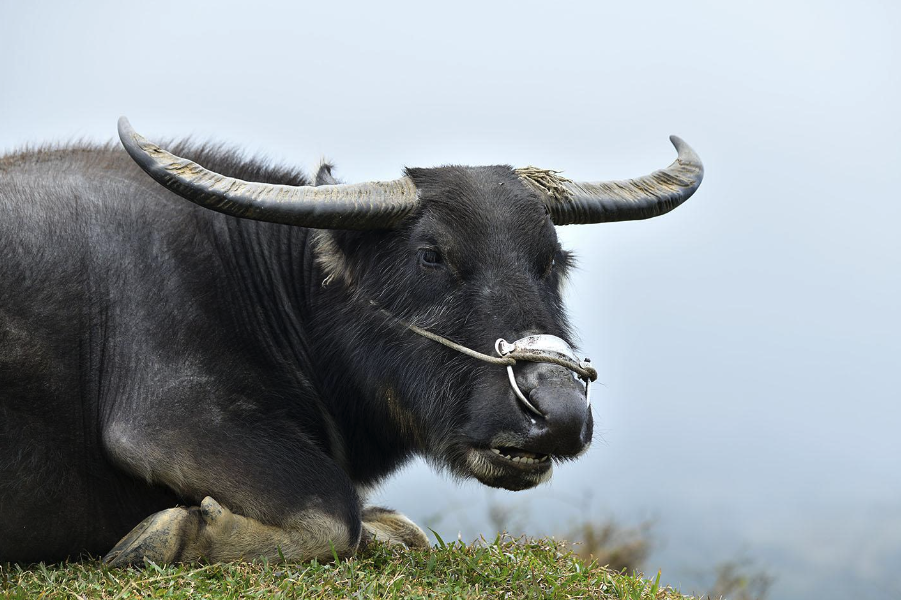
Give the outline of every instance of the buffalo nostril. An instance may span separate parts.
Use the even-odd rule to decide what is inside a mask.
[[[514,393],[524,408],[534,415],[530,417],[533,423],[535,423],[534,417],[544,418],[544,414],[531,403],[517,383],[515,375],[511,366],[507,366],[507,370],[511,387]]]

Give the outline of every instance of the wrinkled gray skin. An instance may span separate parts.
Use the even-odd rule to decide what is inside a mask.
[[[112,564],[154,561],[308,558],[351,554],[373,537],[416,547],[428,543],[420,530],[401,515],[385,509],[364,508],[365,492],[417,454],[459,477],[509,489],[531,488],[550,477],[552,463],[576,457],[591,443],[592,421],[582,387],[565,368],[544,364],[516,365],[517,383],[546,417],[535,420],[514,397],[504,369],[471,359],[414,334],[373,308],[372,301],[396,316],[490,355],[497,337],[513,340],[537,332],[570,339],[559,290],[571,260],[559,245],[544,202],[507,167],[408,169],[421,197],[421,206],[392,231],[323,231],[233,218],[192,205],[153,182],[119,148],[72,147],[17,153],[0,160],[0,561],[52,561],[104,553]],[[180,147],[173,150],[221,173],[246,180],[305,185],[302,174],[259,165],[218,149]],[[317,174],[316,183],[333,183],[328,167]]]

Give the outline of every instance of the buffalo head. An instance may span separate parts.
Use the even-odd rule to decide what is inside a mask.
[[[170,190],[198,204],[234,216],[314,229],[308,239],[317,269],[313,317],[321,334],[315,342],[322,351],[325,387],[321,393],[339,403],[355,397],[354,412],[382,411],[399,444],[462,477],[474,477],[485,484],[514,490],[532,487],[550,478],[553,462],[577,457],[590,445],[593,422],[584,382],[566,365],[518,360],[510,371],[415,334],[410,328],[426,331],[479,353],[497,357],[496,344],[500,337],[511,342],[534,335],[556,335],[565,351],[572,342],[560,291],[574,260],[558,243],[554,225],[642,219],[666,213],[688,198],[699,187],[704,171],[696,154],[677,137],[671,138],[679,153],[673,165],[644,177],[616,182],[573,182],[547,170],[504,166],[407,169],[405,176],[394,181],[357,184],[337,184],[327,167],[318,174],[316,186],[292,186],[247,182],[220,175],[162,150],[135,133],[123,117],[119,134],[128,152],[147,173]]]

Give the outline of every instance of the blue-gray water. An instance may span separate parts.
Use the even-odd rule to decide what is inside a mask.
[[[674,132],[693,144],[705,162],[707,178],[694,198],[667,217],[641,222],[560,229],[564,242],[582,258],[568,291],[572,317],[604,383],[593,394],[598,435],[587,457],[559,469],[551,485],[517,495],[452,483],[417,464],[386,483],[379,499],[425,522],[445,510],[437,530],[470,538],[487,529],[486,508],[491,501],[521,506],[525,533],[556,533],[583,517],[615,517],[626,524],[652,519],[659,544],[647,567],[689,591],[705,584],[703,568],[742,554],[778,577],[770,598],[901,598],[901,398],[896,385],[901,347],[898,166],[901,162],[900,6],[887,2],[598,2],[396,3],[204,3],[164,2],[0,3],[0,149],[48,140],[111,139],[120,113],[153,140],[192,135],[222,140],[284,161],[314,167],[322,154],[334,160],[346,181],[397,177],[403,165],[506,163],[561,168],[574,180],[631,177],[664,166],[675,157],[665,137]]]

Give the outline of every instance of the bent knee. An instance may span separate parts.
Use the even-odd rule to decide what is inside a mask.
[[[354,519],[316,508],[309,508],[299,511],[280,525],[264,524],[254,519],[235,514],[208,496],[203,501],[199,509],[205,523],[204,536],[205,540],[203,556],[209,560],[222,561],[265,557],[275,561],[282,560],[301,561],[313,559],[330,560],[337,554],[339,558],[352,555],[359,545],[362,527],[359,518]]]
[[[362,524],[358,513],[349,515],[337,514],[319,509],[307,509],[291,520],[291,529],[298,532],[304,544],[313,557],[324,559],[331,559],[335,553],[341,558],[351,556],[358,548],[362,535]]]

